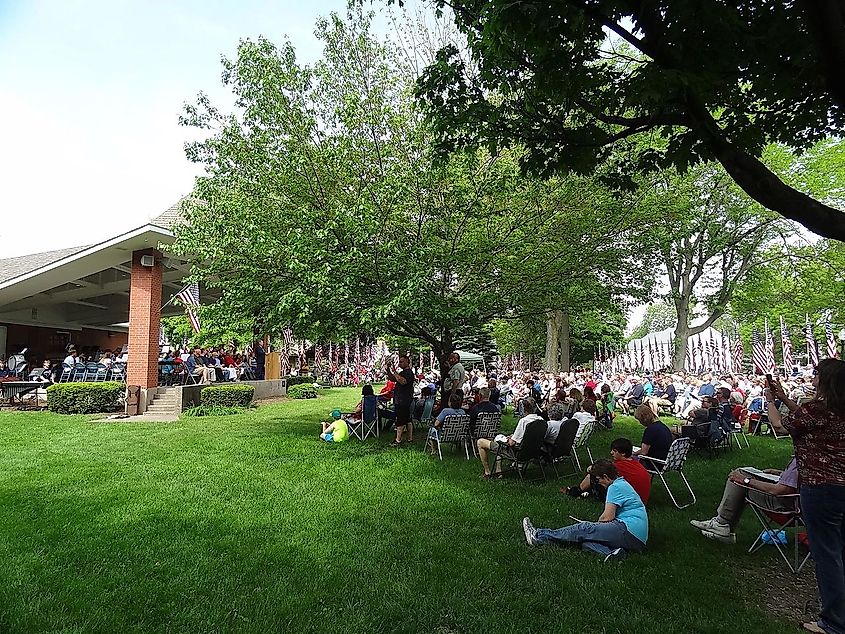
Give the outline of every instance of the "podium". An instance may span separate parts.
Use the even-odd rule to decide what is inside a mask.
[[[277,380],[281,378],[280,352],[271,352],[266,354],[265,359],[265,380]]]

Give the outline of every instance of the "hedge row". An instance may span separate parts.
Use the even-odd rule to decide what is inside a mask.
[[[312,375],[305,375],[303,376],[293,376],[287,377],[287,384],[288,388],[296,385],[305,384],[313,385],[316,381],[316,378]]]
[[[254,386],[239,384],[225,384],[218,386],[211,386],[203,387],[200,392],[200,401],[202,406],[211,407],[245,407],[249,406],[253,399],[255,390]]]
[[[47,388],[48,402],[49,411],[62,414],[88,414],[114,411],[119,407],[120,399],[124,394],[126,388],[121,382],[74,382],[53,384]]]

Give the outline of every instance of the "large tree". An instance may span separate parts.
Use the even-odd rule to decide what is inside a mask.
[[[626,246],[606,239],[612,231],[624,231],[618,201],[605,193],[599,200],[586,195],[585,179],[536,180],[520,175],[518,150],[460,152],[443,159],[432,153],[432,137],[413,98],[413,57],[372,37],[369,16],[353,10],[345,20],[335,15],[319,22],[316,33],[325,46],[322,59],[312,66],[300,64],[290,43],[278,48],[265,39],[242,42],[235,60],[224,60],[223,82],[234,92],[236,112],[222,114],[203,95],[186,112],[184,123],[211,131],[210,138],[188,147],[189,156],[204,167],[207,174],[197,180],[185,225],[177,229],[176,251],[195,254],[194,278],[220,290],[219,310],[262,318],[267,330],[276,331],[289,324],[299,336],[330,337],[365,331],[412,338],[431,346],[441,360],[454,348],[456,336],[488,323],[496,314],[537,312],[561,302],[563,284],[583,267],[583,250],[603,253]]]
[[[675,346],[672,363],[674,370],[683,369],[689,337],[703,332],[725,313],[735,289],[752,267],[766,261],[765,247],[775,238],[786,234],[790,228],[779,216],[765,209],[741,192],[716,163],[700,165],[681,175],[673,170],[664,170],[654,176],[643,190],[640,208],[643,222],[641,233],[643,242],[653,245],[660,257],[661,268],[668,282],[667,298],[675,312]]]
[[[845,241],[845,215],[841,201],[823,201],[788,183],[760,159],[767,144],[774,142],[802,151],[824,137],[841,135],[845,127],[845,4],[840,0],[777,2],[751,0],[735,3],[706,0],[699,2],[622,2],[618,0],[567,0],[560,2],[489,0],[437,0],[439,7],[449,6],[459,29],[465,34],[472,64],[453,46],[445,46],[420,83],[419,90],[438,129],[441,149],[481,146],[497,148],[519,143],[528,149],[523,166],[541,174],[567,169],[588,174],[611,156],[614,146],[646,136],[660,137],[660,142],[631,144],[612,168],[621,183],[632,175],[672,165],[682,170],[702,161],[716,160],[752,199],[821,235]]]

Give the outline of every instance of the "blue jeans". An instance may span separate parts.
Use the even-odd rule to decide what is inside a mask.
[[[845,634],[845,485],[828,485],[801,485],[800,490],[800,499],[803,519],[807,527],[810,549],[815,562],[817,582],[821,598],[822,608],[818,624],[831,634]]]
[[[536,538],[539,543],[548,544],[571,544],[580,545],[583,550],[588,550],[602,555],[606,555],[616,548],[622,548],[627,551],[638,552],[645,549],[645,544],[628,532],[624,523],[618,520],[613,520],[609,522],[582,522],[558,529],[537,529]]]

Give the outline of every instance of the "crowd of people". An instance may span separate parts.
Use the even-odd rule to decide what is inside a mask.
[[[579,483],[563,490],[575,498],[595,498],[604,504],[596,521],[575,521],[572,525],[554,529],[535,528],[528,517],[522,527],[528,545],[567,544],[600,554],[608,561],[646,550],[649,532],[648,505],[652,476],[682,427],[697,427],[702,439],[709,443],[745,424],[749,431],[761,431],[763,419],[778,433],[792,435],[796,454],[787,464],[765,469],[736,469],[729,474],[722,499],[713,518],[690,522],[707,539],[730,543],[736,542],[736,529],[748,500],[772,512],[800,508],[807,530],[821,597],[821,613],[818,621],[802,624],[805,631],[845,634],[845,382],[845,362],[826,358],[808,375],[777,378],[739,374],[635,373],[604,375],[587,370],[570,372],[525,371],[487,374],[477,369],[467,371],[455,354],[442,381],[436,372],[414,374],[408,357],[400,357],[399,369],[388,368],[388,383],[378,396],[368,385],[364,387],[375,400],[384,404],[399,395],[396,405],[394,447],[413,438],[413,422],[428,403],[434,426],[442,425],[448,416],[468,414],[473,421],[481,413],[512,408],[518,420],[513,434],[476,440],[483,479],[501,478],[501,457],[520,445],[529,426],[541,422],[546,446],[552,446],[565,421],[577,420],[579,429],[590,422],[610,430],[618,412],[632,414],[645,428],[638,448],[621,436],[608,442],[610,459],[598,459],[589,466]],[[660,418],[679,422],[671,430]]]

